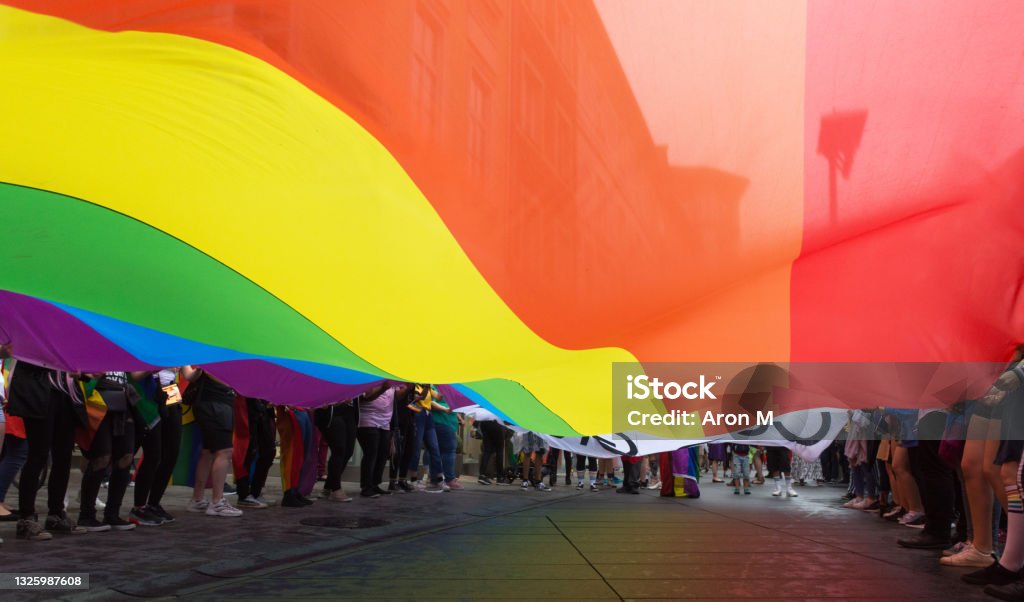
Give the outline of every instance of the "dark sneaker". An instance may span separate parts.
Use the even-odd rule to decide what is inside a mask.
[[[1016,602],[1024,599],[1024,579],[1018,579],[1008,584],[1000,586],[996,585],[986,585],[983,591],[987,594],[1001,600],[1005,600],[1011,602]]]
[[[115,515],[114,517],[106,518],[104,522],[110,529],[122,531],[132,530],[136,528],[136,525],[123,519]]]
[[[144,507],[136,507],[131,509],[128,515],[128,521],[139,526],[146,526],[155,527],[163,524],[163,520],[148,510],[148,508]]]
[[[46,541],[52,539],[52,534],[44,530],[37,521],[28,519],[22,519],[18,521],[16,529],[16,538],[29,541]]]
[[[399,489],[397,482],[393,480],[389,482],[388,489],[387,489],[389,493],[392,492],[398,491]]]
[[[159,518],[165,523],[173,522],[176,519],[171,515],[159,505],[149,505],[146,507],[150,512],[150,513]]]
[[[99,521],[93,517],[79,517],[78,526],[84,528],[88,533],[111,531],[111,525]]]
[[[83,534],[88,531],[80,527],[64,513],[60,515],[52,515],[48,516],[45,522],[45,530],[53,533],[74,534]]]
[[[584,490],[584,484],[582,481],[577,484],[576,489],[580,491]]]
[[[389,495],[393,492],[380,488],[379,486],[375,486],[373,490],[375,492],[379,495]]]
[[[360,496],[370,498],[377,498],[381,495],[373,489],[366,489],[361,491]]]
[[[565,485],[567,486],[571,486],[571,480],[570,476],[566,476],[565,479]]]
[[[415,487],[410,484],[405,480],[400,480],[398,483],[398,487],[403,491],[407,493],[412,493],[416,491]]]
[[[296,497],[299,502],[304,506],[314,505],[314,502],[315,501],[300,494],[297,494]]]
[[[494,483],[489,477],[485,476],[480,476],[478,479],[478,483],[482,485],[493,485]]]
[[[988,585],[1001,586],[1008,585],[1019,579],[1019,574],[1003,567],[998,562],[994,562],[986,568],[961,575],[961,579],[965,582],[974,585]]]
[[[950,541],[949,537],[941,537],[923,532],[915,537],[898,539],[897,543],[902,547],[913,549],[933,549],[944,550],[950,546]]]
[[[237,488],[229,483],[224,483],[223,494],[226,495],[237,495]]]
[[[300,501],[294,491],[290,490],[285,492],[282,499],[281,506],[286,507],[304,507],[307,505]]]

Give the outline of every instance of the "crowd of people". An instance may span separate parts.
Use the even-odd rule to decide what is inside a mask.
[[[1024,600],[1024,507],[1021,502],[1021,464],[1024,444],[1024,366],[1020,349],[994,385],[980,399],[962,401],[949,408],[934,410],[913,410],[882,408],[852,411],[846,433],[821,454],[820,463],[826,479],[841,475],[849,484],[843,507],[867,512],[916,530],[914,534],[898,539],[898,544],[904,548],[942,550],[938,561],[942,566],[975,568],[959,577],[966,583],[983,586],[986,593],[1003,600]]]
[[[288,408],[240,395],[200,367],[187,366],[150,372],[73,374],[14,359],[10,346],[0,348],[5,375],[0,466],[0,521],[17,521],[16,538],[42,542],[58,534],[76,534],[162,525],[175,519],[161,504],[169,482],[188,481],[193,492],[184,510],[228,518],[275,503],[262,494],[279,449],[284,508],[309,506],[317,482],[323,482],[320,498],[343,504],[354,500],[342,487],[342,475],[358,444],[361,449],[358,496],[368,498],[411,492],[439,493],[463,489],[456,459],[465,422],[434,385],[386,381],[351,399],[315,409]],[[711,474],[711,483],[726,483],[735,495],[751,495],[751,485],[774,480],[773,497],[798,497],[794,484],[841,482],[849,484],[843,505],[917,530],[897,542],[907,548],[942,550],[941,566],[976,568],[960,578],[1003,600],[1024,600],[1024,508],[1021,501],[1024,410],[1024,366],[1020,352],[984,397],[938,410],[875,409],[850,411],[847,429],[814,461],[803,460],[784,447],[762,447],[739,442],[710,444],[647,457],[596,458],[550,447],[539,433],[514,432],[498,419],[474,421],[471,434],[481,441],[479,485],[518,485],[524,490],[551,491],[563,469],[565,486],[594,491],[610,487],[626,495],[653,488],[668,496],[699,497],[699,463]],[[82,451],[78,519],[68,516],[68,488],[75,445]],[[46,519],[39,521],[36,500],[44,472],[48,474]],[[5,504],[6,493],[18,477],[17,511]],[[130,509],[121,511],[130,483],[134,486]],[[183,437],[186,423],[192,424],[192,437]],[[106,501],[99,500],[100,487],[106,487]]]
[[[5,398],[3,408],[3,453],[0,459],[0,521],[17,521],[16,538],[32,541],[48,540],[56,533],[76,534],[162,525],[175,519],[160,503],[177,468],[180,472],[183,440],[194,445],[194,455],[185,450],[187,478],[194,491],[184,510],[219,517],[239,517],[245,508],[264,509],[271,503],[262,493],[279,448],[284,507],[308,506],[315,483],[323,480],[322,498],[334,502],[352,502],[342,487],[342,475],[358,443],[362,449],[359,496],[373,498],[399,491],[445,492],[462,488],[454,465],[460,420],[435,386],[384,382],[354,398],[313,410],[275,406],[264,400],[241,397],[229,386],[201,368],[192,366],[148,372],[68,373],[13,359],[9,346],[4,346]],[[82,474],[77,521],[68,516],[68,488],[75,445],[82,451]],[[47,476],[47,511],[44,522],[39,521],[36,500],[44,472]],[[19,475],[17,511],[5,503],[8,489]],[[121,509],[131,484],[134,504],[124,514]],[[425,483],[408,476],[420,474],[421,461],[427,469]],[[382,488],[386,464],[391,464],[389,487]],[[192,424],[191,437],[183,438],[184,424]],[[106,502],[99,500],[100,487],[106,487]],[[229,471],[233,472],[235,487],[227,483]],[[229,494],[237,495],[237,505],[229,502]]]
[[[27,541],[45,541],[57,534],[77,534],[163,525],[176,519],[162,504],[169,482],[193,487],[185,511],[228,518],[241,516],[245,509],[263,509],[276,502],[262,495],[272,466],[277,458],[283,490],[282,507],[303,507],[311,504],[316,483],[324,482],[318,495],[327,502],[352,502],[341,481],[358,443],[361,452],[358,497],[369,498],[410,492],[440,493],[463,489],[456,460],[465,420],[453,410],[435,385],[384,381],[356,397],[314,409],[286,407],[236,394],[230,386],[197,366],[146,372],[67,373],[14,359],[9,346],[1,348],[5,386],[3,449],[0,459],[0,521],[17,521],[16,537]],[[623,478],[617,477],[613,460],[590,458],[548,448],[541,436],[530,432],[516,434],[498,419],[474,421],[473,434],[482,441],[479,485],[510,484],[516,479],[524,490],[549,491],[564,459],[567,480],[575,466],[582,490],[588,473],[590,490],[615,486],[620,493],[636,493],[658,475],[658,459],[623,458]],[[694,495],[683,487],[682,476],[697,474],[687,458],[668,458],[668,471],[681,475],[666,481],[666,495]],[[82,458],[77,520],[68,515],[70,474],[76,445]],[[36,498],[44,479],[47,492],[45,520],[39,521]],[[17,511],[6,504],[6,494],[19,474]],[[123,511],[130,484],[133,504]],[[105,502],[98,494],[106,487]]]

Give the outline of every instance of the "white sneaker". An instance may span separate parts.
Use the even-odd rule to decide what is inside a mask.
[[[788,497],[798,497],[798,493],[791,487],[789,487],[787,493]]]
[[[243,512],[237,508],[233,507],[227,502],[226,498],[222,498],[219,502],[209,505],[205,512],[209,516],[234,517],[242,516]]]
[[[538,491],[550,491],[552,490],[548,485],[543,482],[539,482],[536,487]]]
[[[263,509],[269,506],[257,500],[254,496],[250,495],[243,499],[238,502],[240,506],[259,509]]]
[[[186,511],[191,512],[197,513],[204,512],[209,508],[209,501],[204,499],[197,501],[191,498],[186,505]]]
[[[276,500],[272,499],[268,499],[261,495],[255,498],[256,501],[266,506],[270,506],[276,504]]]
[[[959,552],[953,555],[940,558],[940,564],[948,566],[957,566],[964,567],[985,568],[991,565],[995,561],[991,553],[986,554],[969,545]]]
[[[95,503],[95,510],[101,510],[105,509],[105,503],[97,496]],[[81,491],[80,489],[75,499],[76,504],[80,509],[81,505]],[[68,507],[68,498],[66,493],[64,506],[66,511]]]
[[[653,490],[660,489],[662,485],[660,479],[659,481],[655,481],[650,484],[647,488],[649,490]]]
[[[782,494],[782,490],[777,484],[775,488],[771,495],[777,497],[781,496]]]

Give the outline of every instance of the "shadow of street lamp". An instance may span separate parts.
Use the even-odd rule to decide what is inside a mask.
[[[834,225],[838,220],[837,172],[842,175],[844,180],[849,178],[857,149],[860,145],[868,113],[867,111],[841,111],[821,116],[817,153],[825,157],[829,163],[829,198],[830,220]]]

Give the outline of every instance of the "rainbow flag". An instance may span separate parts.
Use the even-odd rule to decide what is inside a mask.
[[[532,431],[567,436],[611,431],[612,364],[666,362],[1003,362],[1024,339],[1024,127],[1024,6],[1011,0],[906,2],[757,2],[411,2],[205,0],[14,0],[0,10],[0,149],[0,325],[21,357],[73,370],[130,370],[201,363],[244,395],[307,408],[351,397],[384,379],[447,384],[464,404],[478,404]],[[676,436],[714,434],[697,427]]]
[[[293,413],[284,408],[277,408],[277,418],[276,422],[278,431],[280,448],[280,474],[282,485],[282,492],[298,488],[301,472],[302,454],[301,435],[297,434],[298,426]]]
[[[192,487],[195,483],[195,471],[202,452],[202,445],[201,432],[195,423],[195,416],[192,405],[183,405],[181,441],[178,456],[172,475],[171,484]],[[188,387],[188,382],[181,379],[182,391]]]

